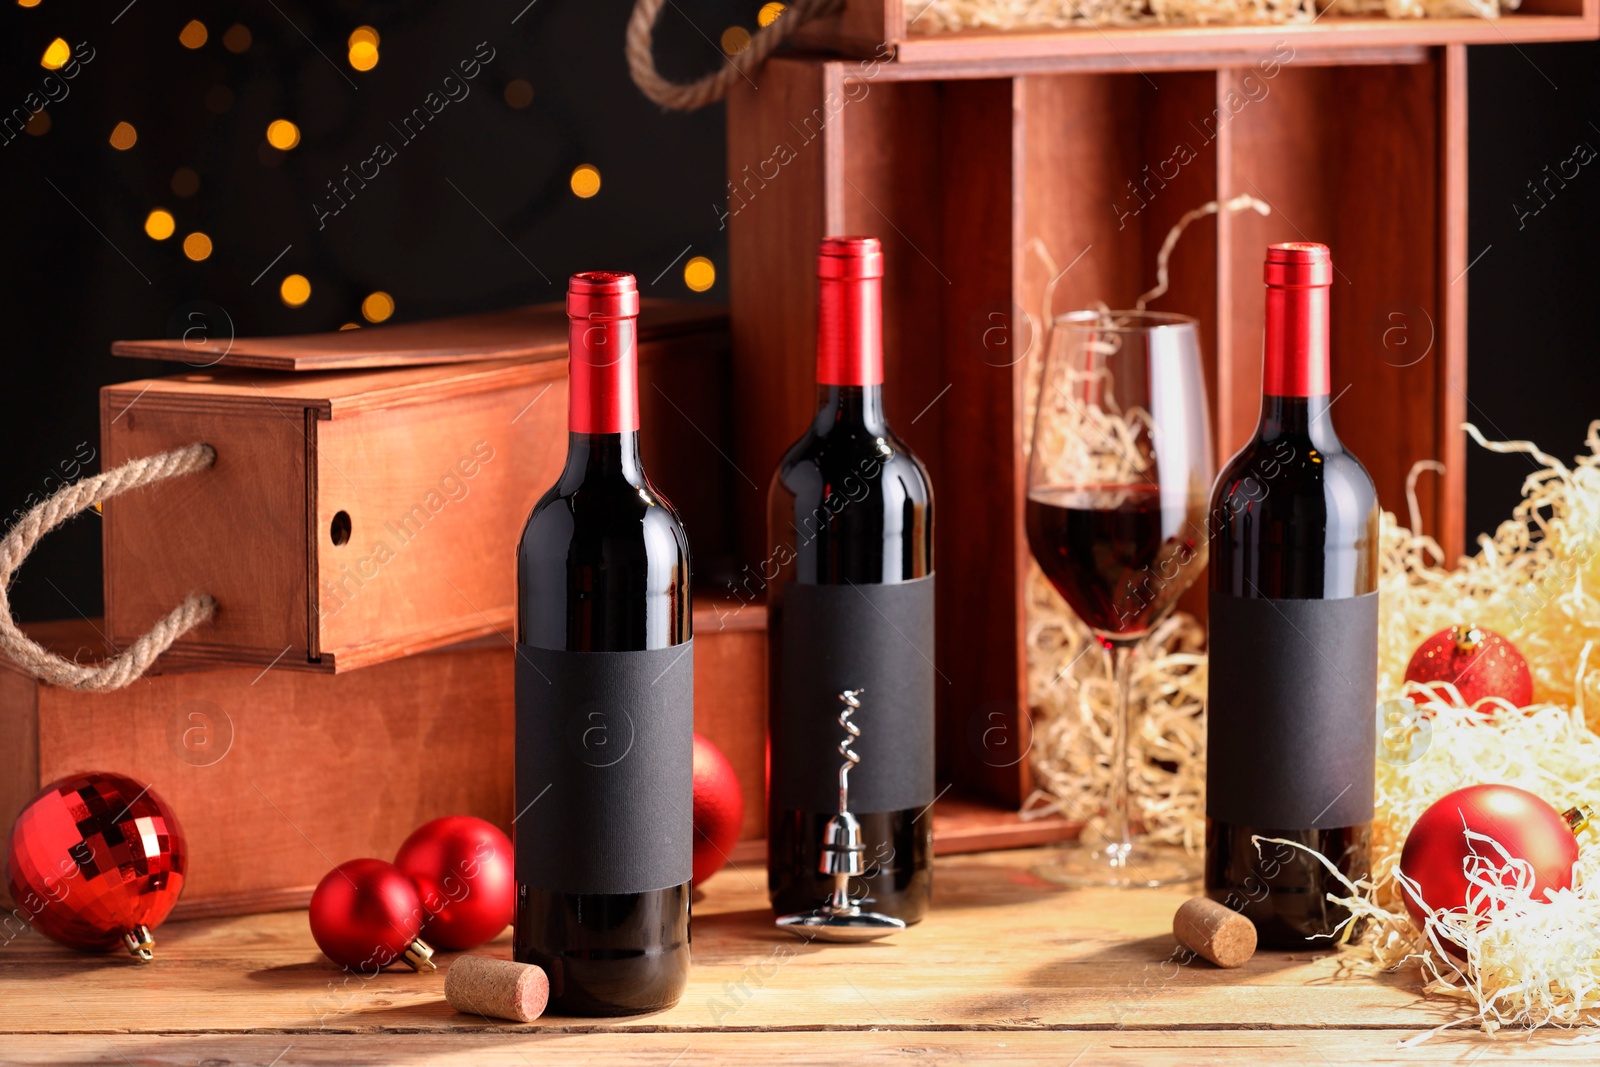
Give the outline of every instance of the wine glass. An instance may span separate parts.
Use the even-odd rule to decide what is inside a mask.
[[[1105,845],[1070,844],[1035,872],[1053,882],[1080,886],[1153,886],[1189,880],[1199,875],[1199,860],[1179,849],[1131,839],[1129,821],[1130,667],[1138,646],[1203,570],[1207,557],[1205,512],[1214,474],[1209,415],[1194,318],[1142,311],[1079,311],[1055,318],[1044,362],[1027,479],[1026,522],[1029,545],[1044,574],[1099,641],[1115,681],[1116,709],[1112,722],[1112,783],[1106,811]]]

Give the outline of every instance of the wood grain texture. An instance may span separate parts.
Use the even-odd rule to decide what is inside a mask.
[[[181,362],[196,368],[241,367],[281,371],[333,371],[510,359],[559,361],[566,356],[568,322],[564,304],[557,302],[481,314],[314,334],[241,338],[214,336],[224,324],[207,322],[208,334],[166,339],[116,341],[111,348],[114,355]],[[725,327],[727,310],[716,305],[646,298],[642,299],[639,334],[640,343]]]
[[[1558,1043],[1560,1034],[1494,1041],[1468,1032],[1443,1036],[1415,1050],[1397,1050],[1398,1042],[1463,1014],[1460,1004],[1421,996],[1413,975],[1362,976],[1337,948],[1291,953],[1260,952],[1239,970],[1225,971],[1175,955],[1171,917],[1192,889],[1065,891],[1041,882],[1028,869],[1047,853],[1022,851],[941,858],[936,864],[934,909],[924,923],[871,947],[806,944],[774,929],[759,872],[726,868],[696,894],[693,962],[688,989],[677,1007],[654,1015],[617,1019],[544,1018],[527,1025],[495,1024],[451,1011],[443,1000],[444,977],[455,953],[440,953],[440,972],[419,975],[394,967],[372,978],[344,974],[316,952],[303,911],[227,920],[168,923],[156,931],[156,963],[143,969],[109,956],[81,956],[24,933],[0,957],[8,1061],[168,1062],[202,1056],[247,1063],[350,1062],[527,1056],[538,1064],[583,1055],[599,1062],[733,1062],[880,1063],[972,1062],[1161,1064],[1322,1062],[1472,1063],[1589,1062],[1593,1050]],[[509,932],[479,951],[507,957]]]

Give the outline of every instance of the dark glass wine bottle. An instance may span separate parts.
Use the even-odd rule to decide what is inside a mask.
[[[850,895],[870,900],[870,909],[914,924],[924,916],[931,895],[934,689],[933,590],[933,498],[925,467],[887,425],[882,399],[881,248],[876,238],[836,237],[823,240],[819,255],[819,311],[816,414],[809,429],[784,455],[770,485],[768,574],[771,771],[769,802],[768,883],[774,910],[783,915],[816,908],[832,890],[832,879],[817,869],[826,822],[837,811],[841,690],[862,688],[860,711],[853,715],[863,734],[853,747],[862,760],[850,776],[850,809],[861,823],[867,873],[851,882]]]
[[[1224,467],[1213,494],[1210,574],[1206,893],[1253,919],[1263,948],[1304,948],[1312,937],[1331,934],[1350,914],[1326,899],[1343,888],[1313,855],[1259,838],[1290,840],[1322,854],[1351,880],[1367,875],[1374,789],[1379,507],[1373,483],[1362,465],[1340,442],[1330,418],[1329,307],[1332,266],[1327,246],[1297,242],[1268,248],[1262,409],[1256,436]]]
[[[682,995],[689,964],[692,785],[692,659],[689,546],[673,507],[652,487],[640,461],[635,339],[639,300],[635,279],[627,273],[597,272],[575,275],[569,285],[569,452],[559,479],[532,510],[518,549],[517,762],[515,841],[518,887],[513,958],[542,966],[549,975],[551,1012],[585,1016],[626,1015],[670,1007]]]

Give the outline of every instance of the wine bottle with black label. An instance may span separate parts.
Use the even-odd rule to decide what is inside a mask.
[[[689,543],[677,515],[646,477],[640,460],[635,337],[639,300],[635,278],[625,273],[597,272],[574,275],[569,284],[569,434],[567,462],[558,480],[533,509],[519,542],[516,669],[515,959],[546,969],[553,1013],[592,1016],[623,1015],[668,1008],[680,998],[688,975],[692,842],[693,670]]]
[[[934,604],[932,492],[924,466],[890,428],[884,416],[881,305],[883,254],[875,237],[833,237],[822,241],[818,261],[817,409],[811,425],[783,457],[768,491],[771,557],[761,568],[768,583],[770,692],[769,893],[779,915],[809,910],[820,904],[833,888],[832,878],[817,869],[826,823],[839,808],[840,692],[862,689],[855,719],[863,734],[853,746],[861,761],[849,778],[850,807],[861,823],[867,871],[848,888],[874,910],[914,924],[924,916],[930,898],[934,785]]]
[[[1370,827],[1374,812],[1379,508],[1373,483],[1359,461],[1339,442],[1330,413],[1329,306],[1333,269],[1328,248],[1319,243],[1271,245],[1265,263],[1266,299],[1262,408],[1257,434],[1222,471],[1212,497],[1209,602],[1209,670],[1205,884],[1207,894],[1253,919],[1263,948],[1304,948],[1309,938],[1329,934],[1350,915],[1327,898],[1344,890],[1314,855],[1264,838],[1292,841],[1320,853],[1351,880],[1368,874]]]

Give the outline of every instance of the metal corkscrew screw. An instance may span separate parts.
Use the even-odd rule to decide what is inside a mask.
[[[861,734],[861,728],[850,719],[861,708],[860,695],[864,689],[842,691],[838,698],[844,706],[837,719],[845,734],[837,748],[843,760],[838,772],[839,788],[838,813],[826,823],[818,865],[819,872],[833,876],[834,889],[817,909],[778,918],[777,925],[803,938],[842,942],[869,941],[906,928],[904,921],[879,913],[861,910],[858,902],[848,895],[849,878],[865,874],[864,849],[859,821],[848,811],[849,772],[860,763],[860,756],[850,746]]]

